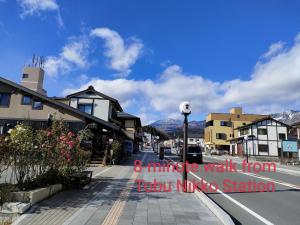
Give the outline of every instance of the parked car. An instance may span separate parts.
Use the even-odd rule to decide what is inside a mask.
[[[220,149],[212,149],[210,153],[212,154],[210,155],[220,155],[229,154],[229,151],[228,150]]]
[[[188,145],[187,152],[187,161],[190,163],[197,163],[202,164],[203,162],[203,157],[201,147],[196,145],[190,145],[189,147]],[[183,156],[183,152],[181,149],[180,158],[182,162]]]
[[[201,146],[188,146],[187,153],[187,161],[191,163],[195,162],[196,163],[203,164],[203,158],[202,151],[200,147]]]

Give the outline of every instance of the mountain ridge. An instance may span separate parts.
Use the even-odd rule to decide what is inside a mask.
[[[171,134],[178,134],[182,132],[183,122],[183,120],[176,119],[170,118],[166,118],[168,119],[164,119],[158,120],[150,124],[149,125],[161,130],[162,130],[170,135]],[[290,125],[294,123],[300,122],[300,111],[298,110],[288,110],[283,112],[270,114],[271,117],[282,122],[287,124]],[[205,124],[205,120],[191,120],[193,121],[189,121],[189,131],[193,133],[198,133],[203,134],[204,132]]]

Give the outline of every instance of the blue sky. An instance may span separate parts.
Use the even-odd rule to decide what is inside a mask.
[[[33,53],[46,57],[46,70],[45,87],[50,96],[59,96],[85,88],[92,83],[99,91],[117,98],[128,112],[141,116],[144,123],[167,117],[180,118],[177,105],[185,99],[191,102],[193,109],[191,119],[202,120],[208,112],[223,112],[234,106],[243,106],[247,112],[260,113],[269,113],[291,109],[300,109],[300,89],[300,34],[300,1],[200,1],[196,0],[184,1],[166,0],[162,1],[120,0],[95,1],[23,0],[0,0],[0,75],[19,83],[22,66],[29,63]]]

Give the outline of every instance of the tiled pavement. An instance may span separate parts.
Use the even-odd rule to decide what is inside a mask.
[[[118,225],[138,225],[142,224],[159,225],[187,225],[222,224],[211,211],[203,205],[201,201],[192,193],[184,193],[176,191],[176,181],[181,178],[180,174],[172,172],[153,172],[153,170],[149,171],[144,169],[139,178],[148,181],[152,181],[155,179],[158,181],[171,181],[172,185],[171,192],[146,192],[142,187],[141,192],[138,192],[137,183],[133,188],[122,213]],[[148,153],[148,156],[145,161],[146,166],[150,162],[159,162],[156,155],[152,153]]]
[[[54,225],[79,225],[83,224],[88,225],[97,225],[101,224],[106,225],[128,225],[142,225],[144,224],[155,225],[206,224],[221,224],[212,212],[204,206],[200,200],[192,193],[183,193],[175,191],[175,181],[181,177],[176,173],[157,173],[151,172],[133,173],[133,161],[127,165],[119,166],[115,166],[102,172],[89,186],[81,190],[72,190],[63,192],[41,203],[26,214],[22,216],[22,220],[16,221],[18,225],[37,225],[41,224]],[[160,181],[168,180],[173,182],[172,192],[168,193],[164,192],[148,193],[143,190],[138,193],[137,184],[132,181],[138,178],[147,181],[151,181],[155,178]],[[144,158],[146,163],[157,160],[157,156],[152,152],[145,152],[135,157],[138,159]]]

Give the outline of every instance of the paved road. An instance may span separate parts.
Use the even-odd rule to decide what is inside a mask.
[[[243,173],[241,163],[236,165],[237,172],[207,172],[204,167],[208,168],[208,165],[215,164],[219,165],[224,162],[224,159],[220,157],[210,157],[204,156],[204,165],[200,165],[197,172],[188,174],[190,180],[196,179],[198,182],[201,178],[209,183],[216,182],[219,187],[218,192],[206,191],[207,195],[219,205],[233,217],[236,224],[247,224],[251,225],[256,224],[275,224],[300,225],[300,209],[299,205],[300,201],[300,178],[299,174],[290,174],[286,171],[282,172],[277,170],[276,172],[261,172],[255,174],[252,168],[249,173]],[[275,188],[275,192],[253,192],[234,190],[227,192],[224,191],[228,189],[228,185],[224,187],[224,180],[228,179],[232,182],[246,182],[250,181],[258,183],[259,182],[274,182]]]

